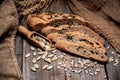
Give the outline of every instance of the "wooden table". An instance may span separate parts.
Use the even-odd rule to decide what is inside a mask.
[[[62,61],[62,59],[57,60],[51,63],[50,65],[53,65],[53,69],[49,70],[43,70],[42,67],[47,64],[49,64],[43,60],[40,60],[38,63],[40,66],[39,70],[36,72],[32,72],[30,69],[30,68],[32,65],[32,57],[28,58],[25,58],[25,54],[29,53],[33,53],[30,49],[31,44],[30,44],[25,40],[27,39],[20,38],[22,37],[18,34],[17,33],[16,40],[16,55],[20,66],[23,74],[24,80],[120,80],[120,63],[116,66],[114,66],[114,60],[113,62],[101,63],[93,61],[90,62],[97,65],[94,65],[94,67],[86,68],[82,68],[80,67],[76,69],[78,70],[82,70],[80,71],[82,72],[78,73],[74,71],[73,72],[71,71],[71,75],[69,75],[69,72],[70,70],[64,71],[66,70],[62,67],[61,66],[59,70],[57,67],[58,65],[59,64],[57,63]],[[112,57],[115,59],[119,59],[120,61],[120,57],[118,56],[116,55],[118,55],[109,43],[106,40],[106,45],[105,43],[106,48],[110,48],[108,49],[107,50],[107,55],[109,58]],[[59,55],[63,55],[65,60],[69,63],[72,59],[75,63],[76,62],[78,58],[79,60],[79,57],[73,55],[69,55],[69,53],[65,53],[58,50],[56,54]],[[96,75],[92,75],[89,71],[89,73],[86,72],[90,70],[93,74],[96,70],[96,69],[100,69],[99,73]],[[80,60],[87,60],[85,59],[80,57]]]
[[[16,49],[16,54],[19,64],[20,67],[22,71],[24,80],[120,80],[120,63],[116,66],[114,66],[114,60],[113,62],[101,63],[97,62],[93,61],[90,62],[97,65],[93,65],[95,66],[91,68],[85,68],[85,65],[82,69],[81,67],[77,68],[77,70],[81,70],[81,72],[79,73],[74,72],[76,71],[71,71],[71,76],[68,74],[70,70],[64,71],[66,70],[62,67],[61,66],[59,70],[57,67],[58,65],[59,64],[57,63],[62,61],[62,59],[60,59],[51,63],[51,65],[55,66],[52,68],[54,69],[48,70],[43,70],[42,68],[45,64],[49,64],[45,62],[46,61],[40,60],[38,63],[40,66],[39,70],[36,72],[32,72],[30,69],[30,68],[32,65],[32,57],[28,58],[25,58],[25,54],[29,53],[33,53],[30,49],[31,44],[27,42],[27,40],[23,38],[17,33],[16,40],[16,44],[15,44],[16,46],[15,51]],[[56,54],[59,55],[64,55],[64,57],[65,61],[69,63],[72,59],[75,62],[80,58],[80,60],[87,60],[81,57],[79,57],[72,55],[67,54],[69,53],[65,53],[58,50]],[[107,55],[109,58],[113,57],[115,59],[119,59],[120,62],[120,58],[116,52],[110,44],[106,41],[105,46],[106,48],[110,48],[108,49],[107,50]],[[62,12],[71,13],[69,9],[63,4],[61,4],[62,6],[62,8],[56,9],[52,9],[48,12]],[[91,73],[87,73],[87,71],[91,70],[94,74],[96,70],[96,69],[100,69],[99,73],[96,75],[92,75]],[[56,5],[57,6],[51,6],[51,8],[54,7],[52,8],[58,7],[56,8],[61,7]],[[61,3],[57,3],[59,4]],[[22,24],[24,24],[23,22]],[[68,66],[67,64],[66,66]]]

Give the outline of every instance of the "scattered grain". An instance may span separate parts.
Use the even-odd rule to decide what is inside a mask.
[[[48,65],[44,65],[42,69],[44,70],[45,69],[49,66]]]
[[[32,55],[29,53],[25,55],[26,58]]]
[[[35,67],[31,67],[31,71],[36,72],[37,70]]]
[[[48,65],[47,70],[51,70],[53,67],[54,66],[49,66]]]

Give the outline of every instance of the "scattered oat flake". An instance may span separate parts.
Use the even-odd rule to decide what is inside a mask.
[[[29,53],[25,55],[26,58],[32,55]]]
[[[51,70],[53,67],[54,66],[49,66],[48,65],[47,70]]]
[[[49,66],[48,65],[44,65],[42,69],[44,70],[45,69]]]

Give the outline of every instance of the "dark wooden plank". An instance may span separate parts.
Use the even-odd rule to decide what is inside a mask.
[[[22,50],[23,52],[22,47],[22,40],[19,34],[17,33],[16,32],[15,43],[15,53],[20,67],[22,70]]]

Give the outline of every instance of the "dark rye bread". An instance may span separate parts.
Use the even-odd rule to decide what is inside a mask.
[[[97,40],[102,44],[104,45],[104,39],[101,37],[96,33],[89,28],[85,26],[81,25],[77,26],[63,25],[58,26],[60,27],[54,27],[50,26],[44,27],[41,31],[42,34],[48,35],[52,33],[56,33],[63,34],[67,32],[76,32],[83,33],[87,36],[91,37]]]
[[[42,13],[37,15],[35,14],[29,15],[28,18],[27,17],[29,27],[35,31],[41,31],[42,27],[43,29],[44,27],[49,25],[50,26],[54,26],[54,27],[64,24],[77,24],[78,26],[78,24],[87,26],[91,28],[93,28],[91,24],[86,21],[81,17],[76,15],[68,14],[63,13],[65,14],[54,14],[46,13]]]
[[[100,49],[100,51],[94,48],[89,47],[78,43],[72,43],[64,40],[60,40],[58,41],[57,41],[55,45],[57,48],[66,52],[68,52],[72,54],[73,54],[87,58],[96,60],[102,62],[106,62],[107,61],[107,57],[103,52],[102,53]]]
[[[103,53],[106,53],[106,49],[104,48],[103,44],[102,44],[98,41],[93,38],[92,38],[88,36],[86,36],[86,34],[78,32],[66,32],[65,34],[53,33],[50,34],[46,37],[48,38],[54,42],[56,42],[60,40],[64,40],[63,41],[65,40],[69,42],[75,43],[79,43],[80,45],[80,43],[86,45],[87,47],[91,47],[92,48],[97,49]]]

